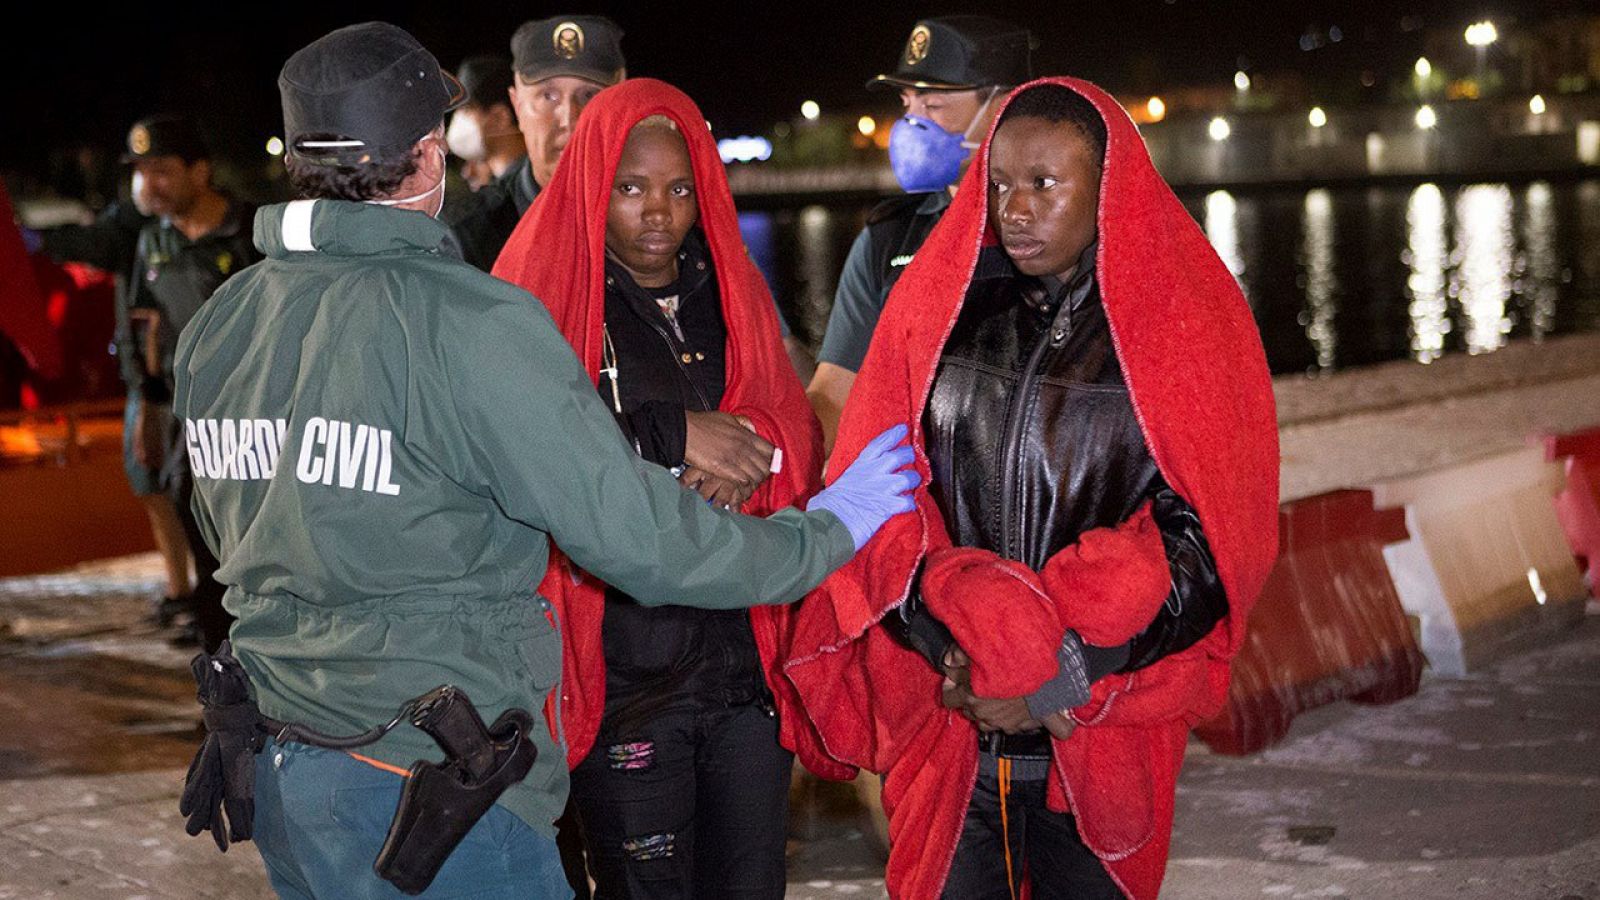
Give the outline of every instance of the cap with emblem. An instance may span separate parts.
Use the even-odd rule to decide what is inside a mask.
[[[512,84],[512,65],[507,57],[495,55],[479,55],[464,60],[457,71],[457,76],[467,94],[466,104],[486,108],[498,104],[509,104],[508,91]]]
[[[148,158],[175,156],[188,163],[211,158],[205,142],[193,122],[180,116],[162,115],[143,119],[131,126],[127,139],[127,149],[122,158],[123,162],[129,163]]]
[[[293,155],[309,162],[345,166],[362,165],[377,155],[404,151],[439,125],[446,114],[466,101],[466,91],[411,34],[390,23],[370,22],[337,29],[303,48],[288,59],[279,77],[286,142]]]
[[[1037,43],[1028,30],[1004,21],[984,16],[959,15],[921,20],[916,23],[901,53],[896,70],[891,74],[880,74],[866,84],[869,89],[883,86],[929,90],[966,90],[980,87],[1020,85],[1032,78],[1031,53]]]
[[[625,78],[625,62],[620,45],[623,32],[614,22],[601,16],[572,15],[527,22],[517,29],[511,40],[514,70],[525,83],[563,75],[581,78],[603,85],[616,84]]]

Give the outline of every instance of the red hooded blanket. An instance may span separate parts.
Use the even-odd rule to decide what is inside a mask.
[[[802,606],[784,665],[836,766],[825,774],[848,777],[855,766],[887,774],[883,796],[893,844],[886,876],[891,897],[934,898],[942,890],[973,784],[977,759],[973,725],[940,705],[940,675],[872,625],[907,596],[919,560],[930,559],[923,591],[974,660],[974,686],[1008,671],[1041,669],[1006,631],[982,623],[1026,616],[1047,634],[1034,652],[1050,654],[1063,626],[1076,629],[1089,642],[1114,646],[1148,625],[1171,586],[1160,541],[1145,510],[1117,527],[1092,530],[1035,573],[978,550],[954,549],[926,486],[930,475],[921,423],[941,351],[960,310],[981,246],[995,241],[987,226],[986,176],[991,128],[949,209],[893,289],[846,408],[830,472],[889,424],[908,421],[924,486],[917,491],[918,515],[893,518],[852,562],[827,580]],[[1098,211],[1097,275],[1114,344],[1146,443],[1167,482],[1198,511],[1230,603],[1230,615],[1201,643],[1138,672],[1100,679],[1088,704],[1072,712],[1079,726],[1067,741],[1054,741],[1048,798],[1052,809],[1073,811],[1082,837],[1126,893],[1135,898],[1156,897],[1164,874],[1178,773],[1189,727],[1214,713],[1225,698],[1229,660],[1241,644],[1246,618],[1276,556],[1277,434],[1269,376],[1257,328],[1234,279],[1153,166],[1135,126],[1112,96],[1081,80],[1051,77],[1022,86],[1010,97],[1046,82],[1072,89],[1096,106],[1109,131]]]
[[[594,381],[598,382],[604,317],[605,224],[614,177],[628,134],[638,122],[657,113],[671,118],[686,141],[695,182],[700,222],[712,255],[727,333],[725,391],[720,410],[749,418],[760,435],[783,451],[782,471],[770,477],[742,508],[748,514],[765,515],[808,498],[818,487],[821,456],[820,430],[784,349],[777,314],[766,283],[744,247],[724,169],[704,116],[688,96],[670,85],[651,79],[632,79],[600,92],[585,108],[552,179],[525,214],[497,260],[492,274],[525,288],[544,303]],[[563,632],[564,664],[559,710],[567,742],[569,765],[575,766],[591,750],[605,706],[605,666],[602,642],[603,583],[581,572],[555,548],[539,590],[555,607]],[[819,752],[791,687],[776,670],[776,648],[787,641],[790,607],[753,607],[751,622],[767,679],[780,708],[782,743],[806,760],[816,760]]]

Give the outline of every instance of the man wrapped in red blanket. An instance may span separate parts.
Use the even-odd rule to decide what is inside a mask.
[[[834,763],[821,774],[847,778],[856,767],[882,773],[892,846],[886,881],[895,898],[1156,897],[1165,871],[1177,778],[1189,728],[1219,709],[1248,612],[1276,556],[1277,435],[1270,383],[1260,339],[1238,285],[1152,165],[1136,128],[1113,98],[1082,80],[1053,77],[1013,91],[946,214],[893,290],[842,419],[835,455],[847,461],[886,423],[907,420],[926,488],[917,492],[918,515],[894,521],[803,605],[784,665]]]

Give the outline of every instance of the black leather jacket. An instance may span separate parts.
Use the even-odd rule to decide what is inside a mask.
[[[1090,655],[1091,677],[1144,667],[1196,643],[1227,613],[1228,603],[1196,513],[1165,482],[1146,447],[1116,355],[1095,279],[1092,247],[1085,253],[1078,278],[1053,288],[1018,273],[998,248],[984,251],[959,318],[944,349],[924,420],[932,472],[930,490],[957,545],[985,548],[1036,570],[1089,529],[1118,525],[1150,500],[1172,571],[1172,589],[1164,607],[1121,653]],[[914,593],[899,613],[884,618],[891,628],[926,654],[943,649],[928,627],[931,618]],[[1096,671],[1096,660],[1114,659],[1112,666]]]

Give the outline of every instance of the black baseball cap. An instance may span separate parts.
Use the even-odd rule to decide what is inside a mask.
[[[441,68],[436,58],[405,30],[385,22],[368,22],[335,30],[298,51],[285,63],[279,78],[287,147],[297,158],[328,165],[353,166],[371,162],[375,154],[392,154],[405,151],[441,123],[445,115],[465,102],[466,92],[455,77]]]
[[[622,81],[625,76],[625,60],[619,45],[624,32],[613,22],[602,16],[568,15],[527,22],[518,28],[511,40],[514,70],[526,83],[562,75],[573,76],[608,86]]]
[[[984,16],[958,15],[920,20],[916,23],[902,51],[896,70],[891,74],[880,74],[866,83],[869,89],[887,86],[925,90],[967,90],[980,87],[1019,85],[1032,79],[1031,52],[1037,44],[1030,31],[1008,22]]]
[[[508,92],[513,83],[511,60],[503,56],[493,55],[481,55],[468,58],[462,62],[456,74],[466,93],[466,104],[482,107],[489,107],[498,104],[510,104]]]
[[[140,120],[131,127],[127,137],[127,149],[121,158],[125,164],[148,158],[175,156],[187,163],[210,158],[210,152],[198,129],[190,119],[174,115],[159,115]]]

